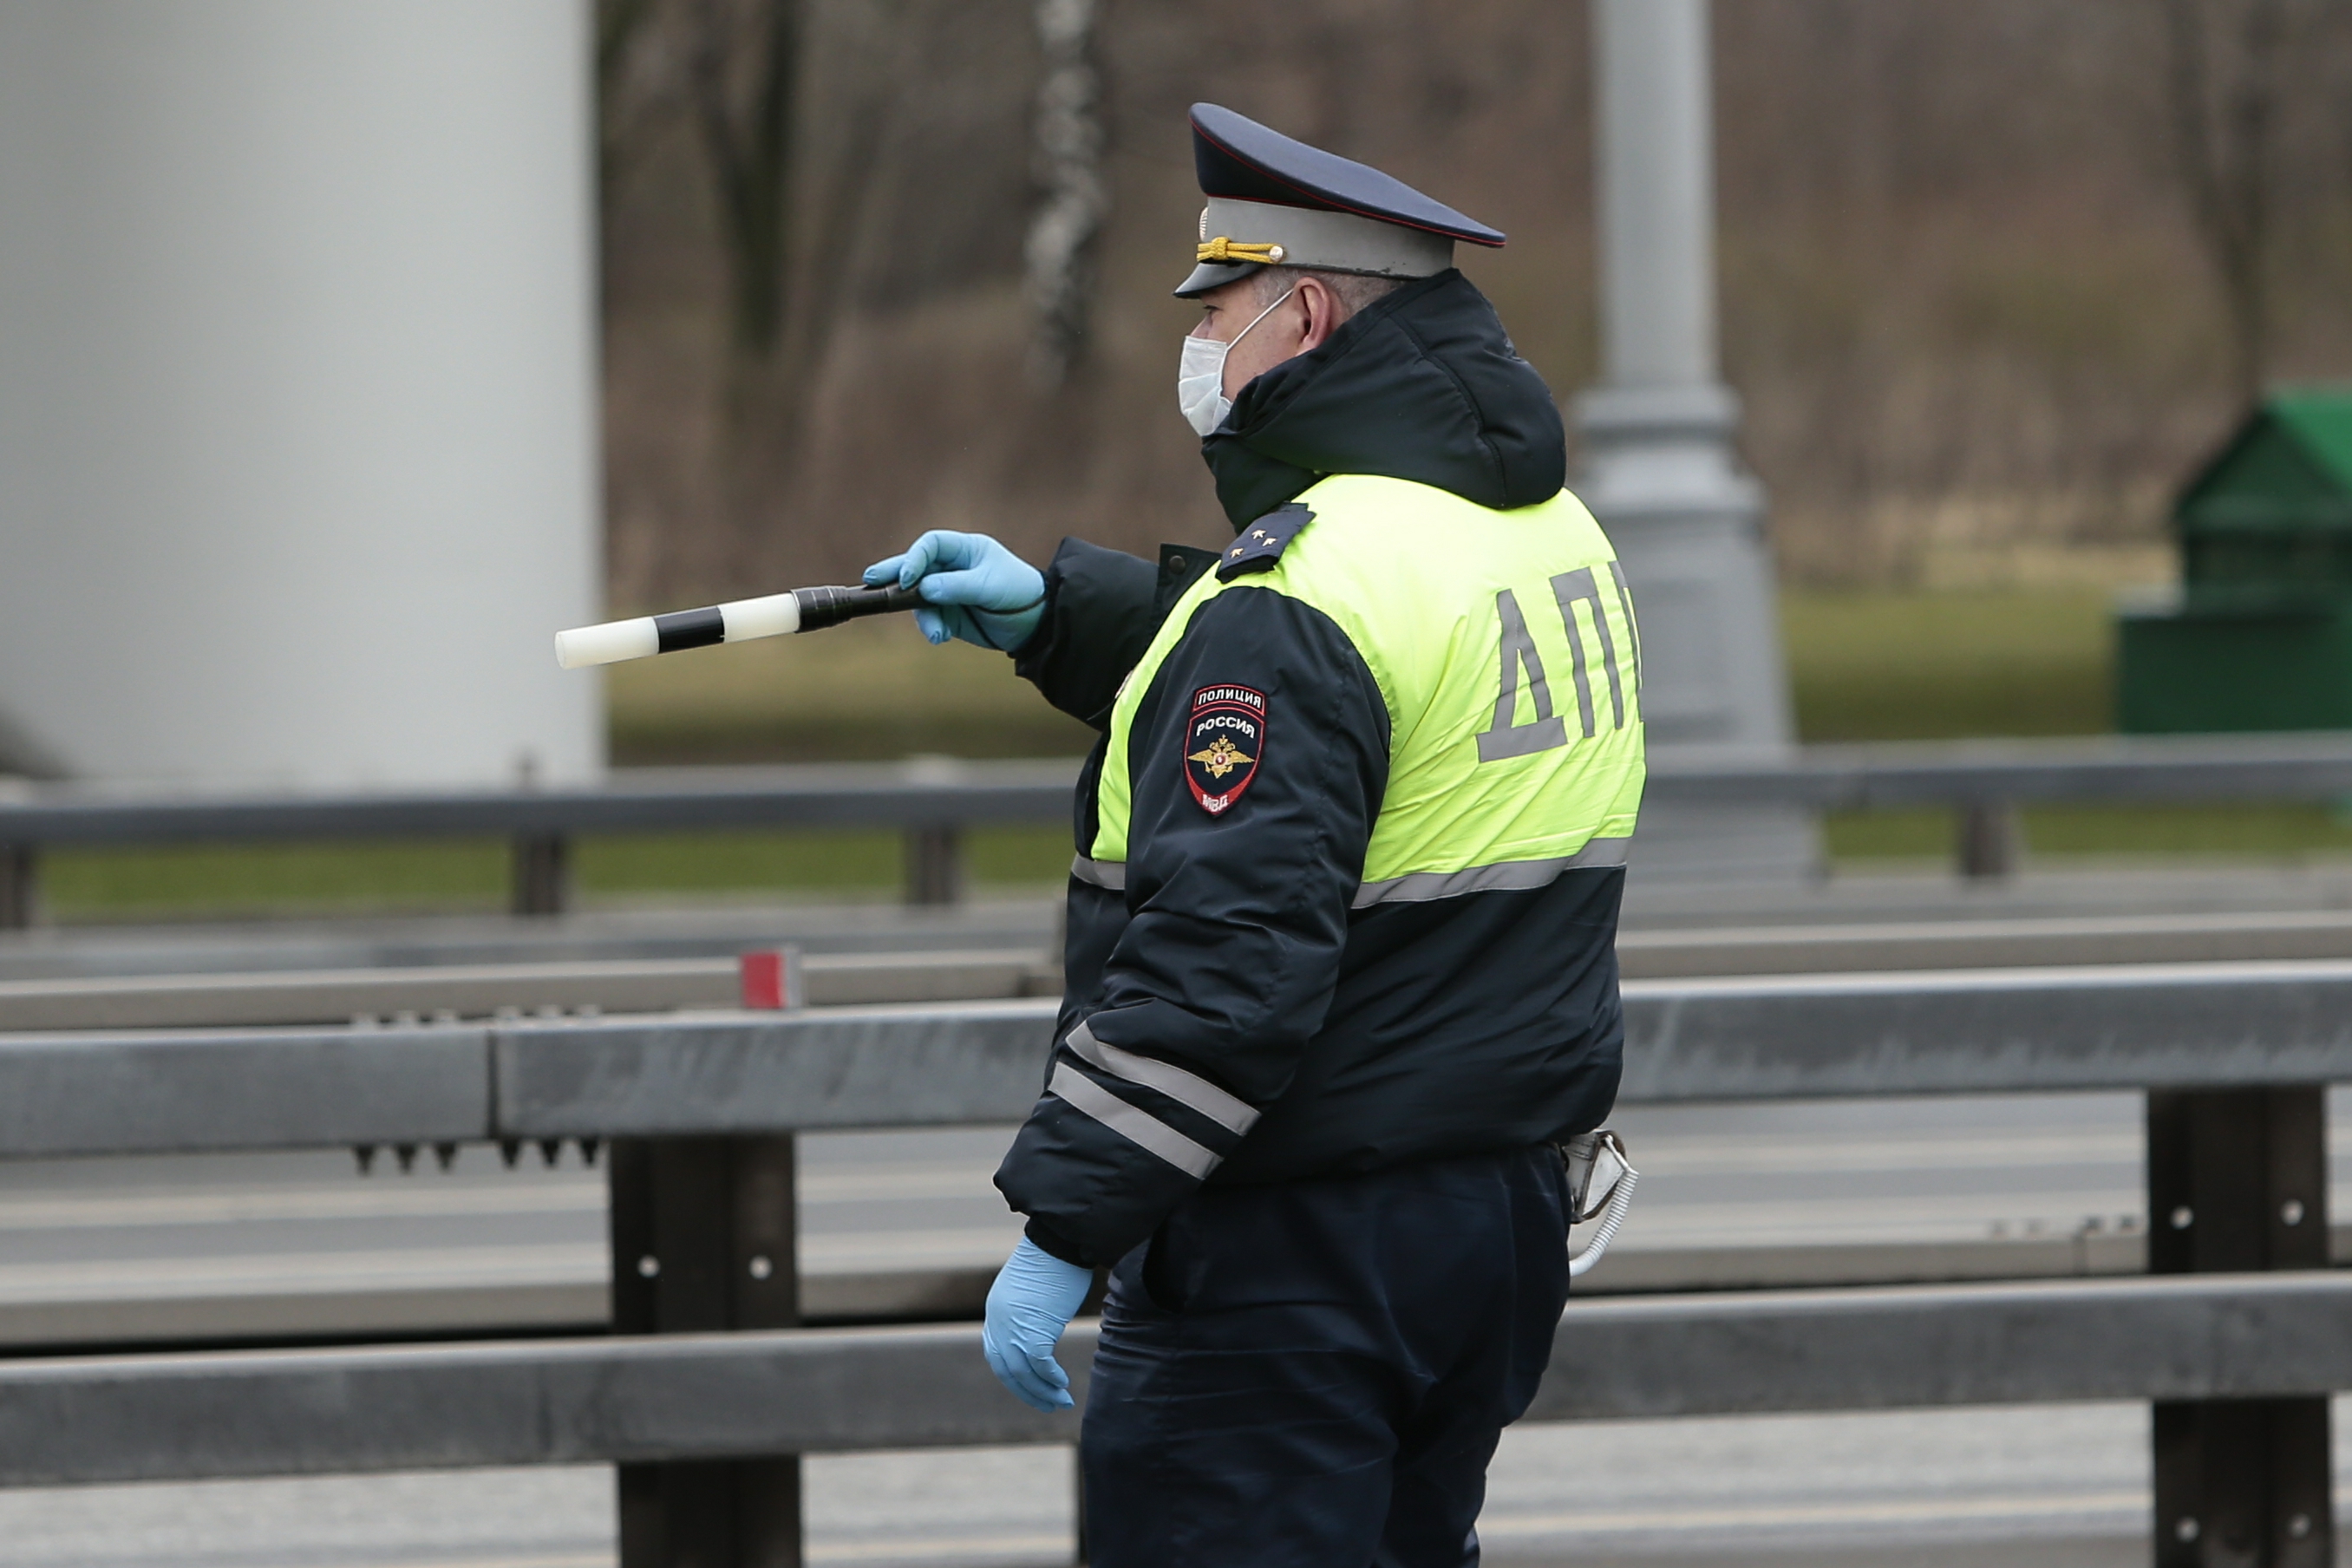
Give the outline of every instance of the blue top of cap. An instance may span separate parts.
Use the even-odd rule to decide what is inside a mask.
[[[1505,244],[1506,235],[1437,202],[1381,171],[1296,141],[1221,106],[1200,102],[1190,110],[1199,187],[1205,195],[1355,214],[1491,247]]]

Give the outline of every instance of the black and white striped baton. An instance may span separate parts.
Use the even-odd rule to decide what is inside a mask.
[[[677,650],[816,630],[858,617],[910,610],[925,603],[916,587],[818,586],[695,609],[559,631],[555,638],[557,662],[565,669],[623,661]]]

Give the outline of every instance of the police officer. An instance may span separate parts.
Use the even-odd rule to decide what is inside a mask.
[[[1097,1568],[1475,1564],[1485,1470],[1501,1428],[1525,1410],[1545,1366],[1569,1287],[1562,1139],[1598,1126],[1618,1086],[1622,1027],[1612,937],[1643,771],[1639,642],[1624,578],[1594,520],[1563,487],[1566,451],[1557,406],[1451,252],[1505,237],[1381,173],[1288,139],[1225,109],[1199,104],[1191,116],[1203,209],[1194,268],[1176,292],[1204,310],[1182,348],[1178,393],[1236,534],[1222,551],[1164,547],[1157,563],[1067,540],[1043,574],[985,536],[929,532],[866,578],[922,584],[924,632],[1006,650],[1048,700],[1103,732],[1081,776],[1068,905],[1066,997],[1044,1091],[995,1178],[1027,1230],[989,1297],[983,1343],[999,1378],[1040,1409],[1071,1403],[1054,1345],[1101,1268],[1112,1271],[1081,1440],[1090,1547]]]

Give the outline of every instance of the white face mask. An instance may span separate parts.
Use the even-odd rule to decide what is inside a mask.
[[[1222,425],[1232,407],[1232,400],[1223,394],[1223,367],[1231,348],[1296,291],[1294,288],[1261,310],[1231,342],[1220,342],[1197,335],[1188,335],[1183,342],[1178,381],[1179,407],[1197,435],[1205,438]]]

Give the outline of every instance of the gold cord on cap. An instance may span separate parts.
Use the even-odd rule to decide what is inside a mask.
[[[1225,237],[1218,237],[1198,245],[1196,258],[1199,262],[1279,265],[1287,254],[1281,244],[1261,244],[1234,242]]]

